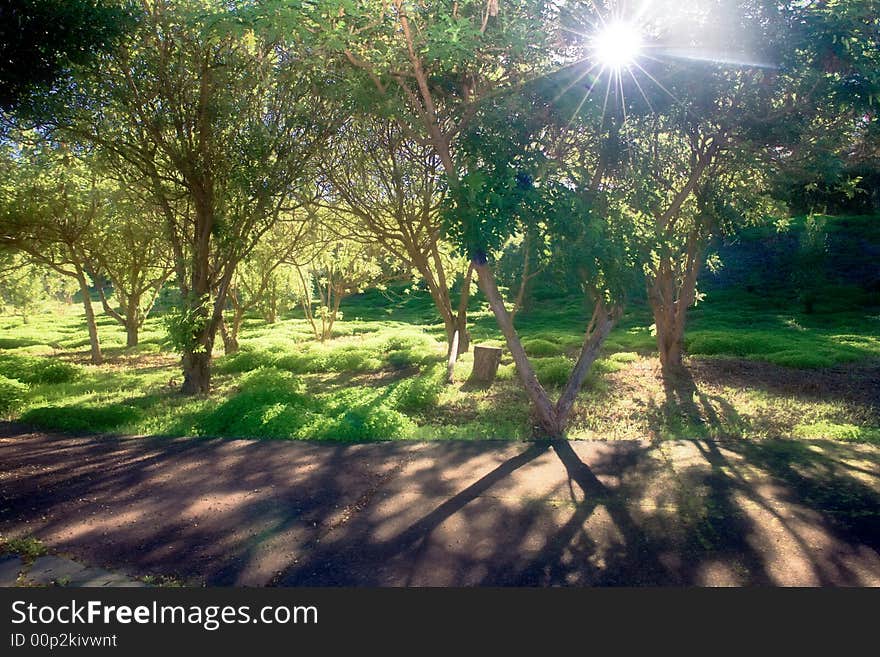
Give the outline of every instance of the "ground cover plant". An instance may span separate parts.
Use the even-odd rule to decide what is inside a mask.
[[[295,310],[271,324],[255,314],[243,320],[237,353],[216,355],[216,393],[208,397],[185,397],[178,391],[177,359],[159,316],[147,319],[137,347],[126,347],[125,329],[108,316],[97,320],[106,363],[91,365],[79,305],[61,305],[24,323],[15,315],[0,318],[0,395],[5,416],[48,430],[146,435],[354,441],[417,439],[529,439],[535,436],[535,424],[510,357],[505,353],[495,382],[489,386],[469,381],[474,354],[464,352],[455,364],[455,383],[445,384],[446,331],[427,292],[400,286],[353,296],[344,305],[332,339],[320,343],[302,313]],[[636,298],[607,340],[577,399],[570,437],[595,439],[784,438],[877,442],[880,437],[880,406],[876,383],[880,370],[880,310],[872,291],[841,280],[848,244],[877,244],[874,217],[832,219],[832,232],[845,225],[842,250],[828,262],[828,301],[804,313],[797,291],[783,274],[769,294],[739,287],[737,270],[767,244],[765,235],[743,236],[735,246],[719,245],[728,269],[710,280],[705,299],[696,307],[684,342],[698,392],[695,411],[669,403],[663,386],[649,308]],[[539,380],[551,390],[565,385],[580,347],[580,328],[588,311],[577,297],[536,301],[516,319]],[[472,299],[470,332],[475,344],[504,345],[483,298]],[[782,232],[780,250],[791,236]]]

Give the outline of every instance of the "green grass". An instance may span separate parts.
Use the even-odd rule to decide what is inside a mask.
[[[0,554],[6,553],[18,555],[24,560],[26,564],[30,564],[39,557],[47,554],[47,547],[38,539],[31,536],[20,538],[5,538],[0,535]]]
[[[331,341],[316,343],[307,322],[297,312],[271,325],[255,317],[246,317],[240,338],[241,352],[230,356],[215,352],[213,394],[208,398],[188,398],[179,394],[179,358],[170,351],[160,316],[147,319],[139,347],[126,349],[123,327],[101,315],[98,329],[108,362],[101,366],[88,365],[88,343],[81,308],[73,306],[33,318],[27,326],[17,317],[0,316],[0,415],[52,430],[170,436],[187,435],[277,439],[362,441],[392,439],[526,439],[533,434],[529,406],[506,348],[495,383],[489,388],[468,383],[473,354],[463,354],[455,369],[456,384],[445,385],[445,333],[427,293],[393,287],[348,298]],[[635,294],[583,385],[570,435],[591,438],[756,437],[786,436],[876,442],[879,409],[838,399],[820,400],[802,395],[773,393],[759,380],[735,389],[722,381],[706,384],[699,422],[666,407],[656,373],[656,347],[650,312],[642,298]],[[691,313],[685,344],[689,357],[698,360],[731,358],[775,364],[807,382],[814,369],[880,363],[880,309],[869,292],[829,277],[821,298],[810,314],[803,313],[794,294],[783,285],[761,288],[706,286],[706,297]],[[577,357],[591,310],[579,299],[537,298],[529,311],[517,314],[516,324],[540,381],[555,395],[566,382]],[[473,342],[505,347],[491,312],[479,296],[472,299],[469,318]],[[857,248],[877,232],[876,222],[853,220],[859,229],[853,237],[839,221],[830,225],[840,243]],[[767,239],[758,234],[742,239]]]
[[[880,358],[880,313],[850,305],[832,312],[819,312],[808,315],[798,312],[795,305],[786,305],[784,300],[760,297],[756,294],[719,291],[711,294],[710,299],[693,310],[685,341],[686,352],[694,356],[728,356],[763,361],[791,368],[813,369]]]
[[[828,439],[842,441],[866,442],[880,444],[880,427],[868,427],[845,423],[840,424],[825,420],[811,424],[801,424],[795,427],[794,434],[797,438],[816,439]]]
[[[0,417],[7,417],[19,409],[24,401],[28,391],[28,386],[16,379],[13,379],[0,375]]]

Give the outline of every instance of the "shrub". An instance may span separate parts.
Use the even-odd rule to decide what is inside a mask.
[[[618,363],[631,363],[635,362],[639,360],[639,354],[632,352],[618,352],[620,353],[615,353],[609,356],[608,360]]]
[[[552,358],[542,358],[534,359],[532,362],[536,375],[541,384],[545,386],[562,386],[566,384],[574,364],[573,360],[566,357],[556,357]]]
[[[311,425],[305,428],[304,437],[351,442],[367,440],[387,440],[406,437],[414,432],[416,425],[403,414],[382,404],[369,404],[353,408],[336,417],[323,416]]]
[[[445,369],[437,364],[426,370],[423,374],[406,380],[398,384],[391,395],[393,408],[405,412],[415,412],[422,411],[437,404],[440,395],[444,387]]]
[[[522,345],[527,354],[531,357],[535,357],[558,356],[564,354],[564,349],[559,345],[544,339],[529,339],[523,340]]]
[[[15,379],[10,378],[0,375],[0,416],[10,416],[20,408],[28,391],[28,386]]]
[[[257,369],[261,367],[271,366],[275,359],[268,352],[253,350],[243,350],[234,354],[218,359],[216,368],[219,372],[228,373],[236,373],[249,372]]]
[[[401,350],[389,353],[388,358],[389,365],[396,369],[406,369],[417,365],[421,359],[416,356],[409,350]]]
[[[285,438],[297,437],[299,430],[312,419],[312,402],[303,392],[303,386],[296,381],[292,373],[269,367],[257,369],[245,377],[242,382],[240,392],[217,406],[198,422],[197,434],[211,436]]]
[[[598,359],[593,363],[590,371],[594,374],[600,374],[611,373],[619,371],[623,368],[622,364],[616,361],[609,359]]]
[[[107,431],[135,422],[141,417],[143,411],[133,406],[122,404],[111,404],[99,407],[91,406],[48,406],[31,409],[21,416],[21,421],[43,428],[64,431],[78,432]]]
[[[0,359],[0,375],[29,384],[52,384],[67,383],[76,379],[81,374],[81,368],[73,364],[51,358],[44,358],[33,356],[2,355]]]

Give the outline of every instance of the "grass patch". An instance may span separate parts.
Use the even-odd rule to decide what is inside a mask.
[[[800,424],[795,427],[794,434],[797,438],[814,439],[826,439],[842,441],[862,442],[880,444],[880,427],[867,427],[846,423],[835,423],[828,420],[810,424]]]
[[[28,390],[28,386],[15,379],[0,375],[0,417],[8,417],[20,408],[24,402]]]
[[[43,543],[35,537],[30,536],[22,538],[6,538],[0,537],[0,553],[14,554],[20,556],[24,561],[26,565],[29,565],[39,557],[47,554],[47,549]]]
[[[26,356],[3,354],[0,357],[0,375],[29,384],[53,384],[66,383],[74,380],[81,374],[81,367],[56,359],[33,356]]]
[[[141,409],[128,404],[112,404],[104,406],[71,405],[67,406],[46,406],[30,409],[21,416],[21,421],[44,429],[67,431],[76,433],[89,432],[104,432],[114,430],[126,425],[134,424],[142,415]]]
[[[728,356],[764,361],[792,368],[814,369],[863,360],[872,357],[880,357],[880,339],[863,336],[838,335],[803,331],[794,326],[769,330],[739,330],[728,328],[712,331],[700,330],[689,333],[685,340],[685,348],[689,354],[699,356]]]

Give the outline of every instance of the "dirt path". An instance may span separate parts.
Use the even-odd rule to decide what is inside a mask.
[[[715,443],[711,442],[643,443],[400,443],[348,445],[271,442],[135,439],[54,436],[0,423],[0,533],[8,537],[37,536],[54,552],[134,576],[157,575],[216,585],[505,585],[678,584],[880,585],[880,447],[820,442]]]

